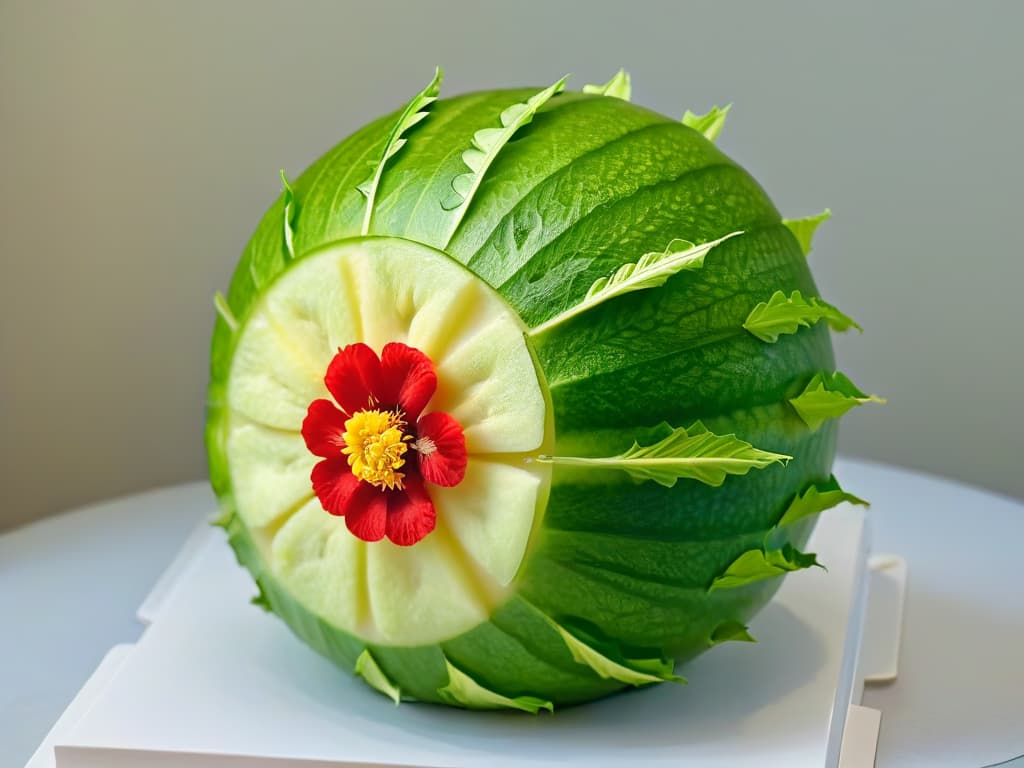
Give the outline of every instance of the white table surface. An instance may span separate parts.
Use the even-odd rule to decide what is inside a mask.
[[[899,679],[893,684],[865,689],[863,704],[883,711],[877,767],[979,768],[1024,754],[1024,556],[1024,503],[937,478],[848,459],[837,462],[836,473],[845,488],[874,502],[870,515],[876,551],[903,554],[910,565]],[[142,630],[134,618],[136,609],[194,526],[214,509],[213,497],[204,483],[192,483],[96,505],[38,522],[0,537],[0,768],[20,768],[111,646],[136,639]]]

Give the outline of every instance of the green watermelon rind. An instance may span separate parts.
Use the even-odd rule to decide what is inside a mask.
[[[442,251],[492,285],[530,326],[571,308],[594,280],[678,237],[701,243],[739,230],[745,233],[716,247],[700,271],[674,276],[662,288],[620,296],[530,341],[550,391],[557,442],[608,456],[628,448],[638,432],[664,421],[683,427],[700,418],[712,432],[737,435],[760,448],[795,457],[787,464],[728,479],[719,489],[688,480],[671,488],[619,478],[617,482],[577,482],[570,471],[555,465],[543,519],[515,582],[517,593],[482,624],[439,645],[408,647],[370,645],[310,613],[273,577],[237,513],[224,451],[225,389],[237,331],[218,316],[212,341],[207,433],[211,481],[225,511],[225,526],[240,562],[252,572],[268,605],[308,644],[349,671],[365,651],[405,698],[450,704],[448,664],[507,699],[530,697],[559,706],[580,703],[626,686],[576,660],[556,626],[571,627],[627,658],[691,658],[708,648],[718,625],[747,621],[775,592],[782,579],[765,580],[737,589],[708,591],[713,580],[744,552],[762,545],[789,502],[810,485],[827,481],[835,448],[836,420],[812,432],[788,404],[817,372],[834,370],[828,329],[819,323],[766,345],[741,327],[751,309],[778,291],[818,295],[800,246],[758,184],[695,130],[618,99],[567,92],[550,101],[494,159],[450,243],[442,242],[453,213],[440,207],[474,131],[493,125],[502,109],[533,96],[535,88],[473,94],[435,102],[381,176],[368,236],[402,237]],[[357,188],[396,120],[397,113],[378,119],[339,144],[293,182],[294,257],[284,241],[284,195],[271,206],[247,247],[226,295],[226,305],[242,329],[255,300],[289,267],[320,248],[359,236],[366,203]],[[800,548],[814,525],[811,518],[787,529],[787,542]]]

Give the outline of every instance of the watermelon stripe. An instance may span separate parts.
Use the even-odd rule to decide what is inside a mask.
[[[709,174],[721,169],[736,170],[734,166],[728,163],[712,163],[707,165],[686,170],[676,176],[638,187],[626,195],[604,202],[601,207],[593,209],[576,220],[573,224],[542,245],[530,259],[519,266],[499,283],[493,287],[504,294],[508,285],[533,263],[533,259],[540,257],[545,250],[561,248],[560,240],[577,233],[578,229],[586,228],[588,224],[605,219],[614,220],[617,216],[615,207],[630,203],[637,197],[647,194],[657,194],[684,182],[688,183],[698,181],[703,174]],[[633,255],[633,261],[641,255],[642,251]],[[656,250],[661,250],[668,245],[667,241]],[[691,234],[684,231],[681,235]]]
[[[518,637],[504,629],[497,621],[500,609],[494,618],[453,641],[441,644],[445,655],[457,666],[485,686],[510,698],[527,695],[547,699],[579,701],[614,690],[621,685],[603,681],[587,667],[572,663],[571,659],[559,658],[552,663],[529,647]],[[500,665],[493,664],[492,660],[496,654],[506,661]]]
[[[596,572],[607,574],[616,574],[634,581],[660,585],[677,590],[696,590],[707,591],[710,584],[706,573],[722,573],[741,553],[754,549],[760,549],[768,531],[759,531],[757,535],[753,535],[745,546],[726,557],[715,567],[709,567],[708,562],[718,562],[724,552],[730,552],[732,548],[723,547],[712,550],[702,541],[697,547],[685,548],[674,548],[684,552],[688,549],[698,550],[704,558],[692,565],[693,573],[681,573],[661,572],[657,570],[637,569],[635,564],[624,564],[607,557],[587,557],[580,553],[562,553],[554,560],[564,566],[582,573]],[[652,547],[626,547],[621,540],[614,544],[616,555]],[[574,534],[571,539],[578,543],[584,535]],[[720,558],[712,558],[711,554],[717,554]],[[665,562],[658,560],[659,565]]]
[[[790,431],[803,431],[812,435],[816,430],[809,429],[793,408],[787,397],[783,397],[778,399],[770,398],[763,400],[723,404],[720,410],[706,410],[699,413],[697,417],[708,425],[717,423],[735,425],[746,414],[752,413],[766,409],[773,409],[777,411],[774,416],[778,424]],[[787,387],[787,391],[797,388],[800,382],[805,381],[810,372],[796,376],[792,379]]]
[[[340,215],[342,207],[341,200],[346,194],[350,199],[348,205],[354,208],[353,203],[359,200],[364,207],[367,201],[358,191],[357,185],[359,181],[359,168],[369,162],[382,151],[384,142],[365,145],[361,153],[353,159],[346,172],[336,179],[325,178],[321,182],[325,189],[315,186],[310,189],[308,207],[316,209],[318,205],[313,202],[319,195],[330,196],[330,200],[322,209],[336,213],[322,225],[300,228],[296,231],[324,232],[333,230],[334,234],[330,239],[338,239],[342,237],[359,235],[361,231],[353,224],[347,225],[344,217]],[[310,250],[324,242],[325,238],[309,245],[305,250]]]
[[[500,114],[498,124],[484,127],[474,132],[472,141],[462,156],[464,169],[451,180],[451,192],[442,202],[442,208],[451,212],[453,219],[446,226],[446,233],[440,248],[445,251],[459,227],[493,161],[512,140],[517,132],[531,122],[546,103],[563,91],[568,74],[554,83],[532,94],[529,98],[507,105]]]
[[[759,354],[756,340],[739,337],[725,350],[712,346],[664,359],[657,368],[658,379],[674,382],[680,391],[646,391],[642,382],[649,380],[651,371],[645,364],[622,369],[610,374],[599,374],[552,391],[557,433],[606,427],[628,427],[658,419],[677,425],[747,407],[777,403],[795,395],[801,382],[822,367],[820,351],[828,345],[827,330],[819,328],[794,337],[785,346],[775,345],[775,358],[751,357]],[[789,365],[788,369],[779,365],[780,361]]]
[[[755,232],[778,226],[776,211],[762,204],[760,189],[744,185],[740,171],[728,166],[716,165],[700,169],[676,182],[664,182],[636,193],[584,218],[541,250],[500,287],[501,294],[522,314],[524,321],[533,328],[578,304],[596,279],[609,276],[626,263],[634,263],[646,252],[662,253],[672,240],[679,238],[698,243],[710,242],[730,233],[743,232],[738,238],[751,238]],[[704,265],[722,260],[725,254],[743,252],[745,244],[726,242],[716,245],[707,255]],[[712,202],[718,189],[732,188],[732,205],[728,207]],[[642,228],[628,224],[633,220],[644,221]],[[698,269],[689,280],[699,280]]]
[[[633,484],[621,473],[607,473],[608,480],[588,482],[590,476],[566,471],[556,465],[547,510],[543,523],[544,530],[589,532],[665,542],[706,542],[727,541],[772,529],[793,496],[812,482],[822,482],[829,477],[828,462],[818,457],[835,447],[835,426],[812,433],[805,428],[785,426],[798,421],[789,413],[781,422],[770,412],[776,408],[763,408],[709,422],[708,427],[723,435],[730,429],[756,445],[796,456],[786,468],[775,466],[738,478],[730,478],[718,489],[693,481],[680,481],[670,489],[651,482]],[[632,442],[638,432],[623,429],[619,442],[603,446],[605,455],[613,455]]]
[[[424,202],[429,199],[432,205],[441,205],[436,196],[436,186],[445,169],[449,166],[453,158],[461,154],[457,149],[452,148],[442,159],[422,185],[420,192],[407,215],[400,221],[396,215],[396,221],[381,227],[381,234],[400,236],[418,242],[430,244],[424,236],[410,231],[410,225],[414,221]],[[392,196],[395,201],[395,208],[398,209],[400,203],[406,203],[400,189],[396,191]],[[452,119],[458,114],[451,114]]]
[[[583,664],[575,658],[564,638],[558,632],[555,621],[546,613],[521,596],[517,596],[496,613],[491,621],[519,639],[537,657],[559,668],[571,667],[583,671],[605,692],[627,687],[618,679],[599,676],[589,664]],[[649,649],[639,655],[662,656],[660,650]],[[625,645],[617,638],[608,637],[609,644],[621,647]],[[577,638],[581,644],[590,645],[585,641]],[[566,703],[577,703],[571,700]],[[570,631],[563,626],[564,631]]]
[[[648,133],[663,129],[671,123],[659,122],[644,124],[613,137],[601,144],[592,148],[573,158],[561,166],[554,169],[528,189],[524,190],[522,195],[511,209],[498,220],[492,230],[492,237],[484,241],[464,262],[471,265],[483,256],[482,252],[498,230],[504,226],[508,226],[521,211],[521,207],[528,203],[532,198],[540,196],[545,186],[557,182],[560,178],[573,170],[580,164],[621,147],[628,151],[630,142],[641,139]]]
[[[425,702],[444,703],[437,691],[448,684],[448,679],[443,652],[439,646],[395,647],[368,644],[370,649],[382,670],[390,680],[394,681],[399,685],[404,698],[409,697]]]
[[[585,378],[579,374],[596,375],[662,356],[706,334],[742,326],[751,306],[763,292],[759,285],[812,285],[806,266],[794,266],[790,257],[794,250],[782,249],[781,226],[777,224],[762,228],[755,227],[743,235],[720,244],[706,257],[703,268],[675,275],[656,290],[636,292],[615,298],[588,311],[584,317],[575,317],[532,340],[550,382],[560,381],[568,370],[573,380]],[[737,281],[734,276],[736,270],[743,270],[744,282]],[[599,275],[608,275],[618,264]]]
[[[702,351],[709,347],[740,339],[746,341],[747,335],[741,327],[727,327],[707,334],[699,338],[695,338],[680,346],[663,354],[604,370],[599,373],[584,374],[574,377],[555,378],[548,383],[553,396],[560,389],[582,382],[587,382],[602,376],[617,375],[628,375],[638,367],[651,365],[666,366],[675,362],[675,358]]]
[[[693,596],[704,596],[707,592],[707,584],[682,584],[645,576],[641,577],[636,576],[630,571],[618,571],[601,567],[595,567],[594,563],[580,562],[565,558],[549,557],[548,562],[592,585],[602,585],[609,588],[614,592],[636,598],[656,600],[661,597],[652,597],[652,589],[661,588],[672,593],[677,601],[684,599],[687,593]]]
[[[735,590],[724,590],[708,593],[707,587],[717,574],[709,574],[707,585],[685,588],[658,584],[582,566],[538,557],[531,565],[531,579],[522,583],[521,594],[546,613],[555,616],[574,617],[596,625],[603,632],[624,643],[671,648],[691,644],[696,636],[706,646],[708,632],[724,619],[746,620],[781,584],[781,579],[758,582]],[[543,585],[558,584],[557,591]]]
[[[745,401],[759,403],[795,396],[792,386],[793,377],[807,375],[832,365],[827,329],[819,327],[780,340],[767,355],[758,339],[742,334],[721,345],[694,346],[693,339],[740,326],[761,293],[760,285],[815,291],[806,264],[791,257],[794,242],[777,227],[727,241],[712,251],[703,269],[676,275],[658,290],[637,292],[613,299],[535,339],[537,354],[552,389],[558,430],[574,429],[576,424],[594,426],[638,423],[627,413],[660,413],[650,397],[666,402],[660,417],[673,421],[683,416],[698,417],[707,413],[719,413]],[[674,381],[686,397],[677,400],[660,391],[645,393],[647,407],[640,407],[642,399],[632,394],[632,381],[649,378],[652,361],[661,378]],[[733,276],[738,270],[744,275],[742,284]]]
[[[347,235],[358,235],[361,218],[354,213],[365,205],[365,200],[355,187],[361,180],[360,174],[367,171],[374,155],[381,152],[390,127],[400,114],[400,108],[356,133],[300,176],[292,186],[299,209],[294,225],[295,229],[294,245],[297,255],[305,254],[331,239],[345,236],[340,233],[328,238],[327,233],[347,225],[341,211],[340,197],[347,192],[352,193],[348,205],[354,209],[347,228]],[[342,161],[347,154],[351,159]]]
[[[608,143],[605,148],[588,153],[550,176],[527,195],[498,225],[493,236],[467,262],[471,269],[491,285],[498,285],[513,271],[532,258],[540,246],[536,241],[546,244],[597,208],[634,194],[637,189],[682,176],[686,171],[729,161],[711,145],[690,147],[688,153],[666,151],[672,144],[664,134],[672,134],[683,128],[671,123],[656,123],[635,131],[629,140],[620,138]],[[649,153],[663,151],[662,165],[650,165]],[[640,141],[642,134],[665,139],[661,144]],[[540,226],[538,210],[545,210],[547,214]],[[604,183],[595,185],[594,178],[604,178]],[[521,245],[516,239],[528,233]],[[525,225],[527,232],[520,232]]]
[[[668,538],[661,532],[629,529],[625,530],[600,530],[592,526],[571,527],[571,523],[550,523],[546,521],[544,527],[546,531],[559,533],[621,539],[644,543],[660,544],[671,543],[687,543],[695,546],[709,544],[725,544],[739,542],[746,542],[751,538],[764,534],[766,530],[762,527],[719,535],[678,538]],[[713,520],[712,525],[708,526],[710,530],[717,531],[717,527],[713,527]]]
[[[410,229],[423,202],[429,198],[439,206],[439,179],[450,164],[451,158],[461,155],[461,150],[453,146],[439,160],[431,158],[427,163],[424,153],[431,148],[431,139],[444,133],[446,127],[458,122],[468,111],[491,105],[486,93],[467,95],[453,102],[436,102],[429,117],[410,130],[407,144],[402,151],[408,158],[394,157],[388,168],[389,174],[383,178],[372,228],[374,234],[399,236],[433,245],[421,235],[417,237]],[[414,204],[409,209],[407,193],[416,193]],[[422,178],[423,167],[433,168],[429,176]],[[419,170],[419,176],[405,171],[406,166]]]
[[[486,242],[498,225],[520,201],[553,174],[585,155],[599,150],[615,140],[653,123],[667,122],[663,116],[640,109],[625,114],[608,100],[564,92],[538,113],[533,122],[521,129],[495,160],[488,172],[471,207],[447,250],[456,259],[465,262]]]
[[[705,623],[713,608],[705,587],[687,588],[668,587],[623,578],[615,574],[594,572],[577,565],[538,557],[530,566],[536,580],[524,583],[521,589],[522,595],[546,614],[594,624],[604,633],[626,643],[665,646],[691,623]],[[631,632],[630,627],[639,623],[648,625],[642,634]],[[559,591],[544,588],[540,581],[559,584]]]
[[[649,195],[654,196],[676,186],[684,186],[697,181],[705,174],[710,174],[719,169],[733,169],[728,163],[712,163],[700,167],[688,169],[674,176],[639,186],[618,197],[608,199],[581,216],[570,226],[558,232],[544,243],[533,243],[534,252],[514,265],[499,264],[489,269],[486,263],[469,264],[478,274],[510,301],[523,316],[524,321],[529,325],[536,325],[569,307],[572,303],[565,303],[554,311],[546,310],[538,312],[529,304],[510,293],[509,286],[522,276],[524,271],[532,267],[535,273],[544,274],[551,263],[558,263],[561,259],[544,259],[534,264],[534,260],[546,249],[561,249],[561,239],[572,236],[578,228],[584,228],[592,222],[615,219],[614,208],[632,203],[637,197]],[[609,267],[607,252],[602,251],[606,264],[590,268],[594,279],[630,260],[634,260],[645,251],[640,250],[630,257],[620,260],[613,257],[614,265]],[[671,240],[684,235],[694,236],[692,232],[678,232],[667,239],[662,235],[663,243],[651,246],[648,250],[663,250]],[[546,299],[548,295],[535,291],[526,291],[526,299]],[[724,231],[711,236],[716,237],[729,233]],[[608,240],[605,236],[601,241],[607,246]],[[503,267],[503,271],[493,271]]]
[[[586,381],[600,375],[620,373],[640,365],[663,364],[671,358],[734,339],[741,338],[745,335],[742,328],[737,329],[727,328],[691,341],[675,349],[658,356],[650,358],[618,368],[607,369],[599,374],[582,375],[577,377],[568,377],[555,379],[550,382],[550,388],[553,392],[561,387],[570,386],[581,381]]]

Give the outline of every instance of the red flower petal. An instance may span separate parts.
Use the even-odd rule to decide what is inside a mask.
[[[347,529],[363,541],[378,541],[385,536],[387,513],[387,497],[377,488],[361,481],[351,472],[345,458],[323,460],[315,466],[311,475],[315,492],[324,509],[332,515],[345,517]]]
[[[436,515],[435,509],[420,479],[414,475],[406,475],[404,490],[388,493],[386,532],[389,539],[394,543],[401,546],[410,546],[417,543],[435,529]]]
[[[464,434],[461,426],[457,420],[449,414],[435,411],[424,415],[417,423],[418,439],[414,445],[419,452],[419,468],[424,479],[437,485],[448,487],[454,486],[461,482],[464,477],[467,463],[467,457]]]
[[[352,498],[345,515],[346,526],[352,534],[364,541],[373,542],[382,539],[385,535],[388,518],[388,495],[377,488],[367,483],[360,482],[358,487]]]
[[[345,445],[343,437],[346,416],[331,402],[325,399],[318,399],[311,403],[302,425],[302,435],[309,450],[315,455],[325,458],[336,458],[341,454],[341,450]]]
[[[380,401],[388,405],[399,405],[410,422],[415,421],[436,390],[437,380],[433,365],[430,359],[419,350],[398,342],[392,342],[384,346],[381,356],[382,382],[383,386],[380,392]]]
[[[325,376],[325,383],[329,391],[345,413],[351,415],[357,411],[371,407],[371,397],[380,400],[382,377],[380,360],[370,347],[362,343],[355,343],[340,349],[330,363]]]
[[[312,470],[311,477],[313,488],[324,509],[332,515],[341,516],[346,515],[361,482],[351,471],[345,457],[340,456],[336,458],[328,458],[316,464]]]

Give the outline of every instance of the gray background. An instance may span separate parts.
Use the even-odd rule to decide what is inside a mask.
[[[785,215],[800,216],[831,206],[836,217],[821,230],[811,259],[823,296],[862,322],[867,333],[837,338],[839,364],[861,387],[890,397],[889,406],[858,409],[843,421],[842,452],[924,469],[1024,497],[1021,333],[1022,99],[1024,3],[883,3],[433,2],[42,2],[0,3],[0,469],[0,528],[102,497],[203,476],[202,420],[212,293],[224,287],[249,232],[279,190],[278,168],[296,174],[328,147],[372,117],[403,102],[426,82],[436,62],[446,67],[445,92],[549,82],[572,71],[571,87],[606,80],[621,65],[632,71],[635,101],[672,115],[730,101],[735,105],[719,144],[761,180]]]

